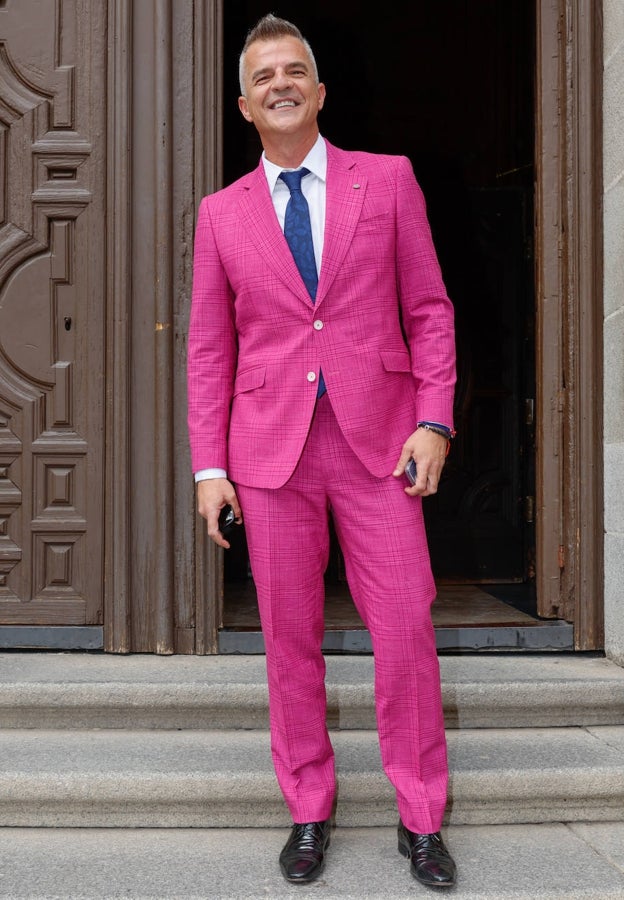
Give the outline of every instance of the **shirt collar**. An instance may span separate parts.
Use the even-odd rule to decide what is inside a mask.
[[[300,167],[306,167],[313,174],[324,182],[326,181],[327,163],[327,150],[325,142],[321,135],[319,134],[315,143],[304,159]],[[270,192],[272,194],[280,174],[285,169],[276,165],[266,158],[266,155],[263,150],[262,156],[262,160]]]

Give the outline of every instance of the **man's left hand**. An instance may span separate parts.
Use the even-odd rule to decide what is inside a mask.
[[[435,432],[423,428],[419,428],[406,440],[395,469],[392,474],[397,478],[403,476],[407,464],[412,457],[415,461],[417,469],[417,477],[414,485],[405,488],[405,492],[412,496],[418,495],[428,496],[436,493],[439,481],[445,462],[448,446],[448,440]]]

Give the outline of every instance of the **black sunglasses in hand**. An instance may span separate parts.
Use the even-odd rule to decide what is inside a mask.
[[[223,507],[219,514],[218,523],[219,530],[224,538],[231,534],[236,524],[236,519],[232,505],[227,504],[227,505]]]

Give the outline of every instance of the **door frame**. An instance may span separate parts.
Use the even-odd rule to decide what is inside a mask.
[[[604,645],[603,593],[603,498],[602,407],[603,363],[602,216],[602,0],[537,0],[536,57],[536,318],[536,482],[536,537],[538,613],[574,622],[576,650],[597,650]]]
[[[535,156],[536,418],[536,581],[539,615],[574,622],[576,650],[594,650],[604,646],[603,604],[602,309],[602,0],[536,0]],[[196,49],[198,62],[205,63],[196,83],[195,108],[202,116],[198,145],[202,153],[197,174],[196,201],[222,184],[222,94],[218,88],[223,65],[223,0],[197,4],[204,36],[208,31],[214,38]],[[202,610],[196,652],[217,653],[223,605],[223,552],[207,540],[202,523],[196,528],[198,612]]]
[[[186,417],[186,346],[192,277],[192,241],[200,197],[218,188],[221,154],[222,3],[211,0],[108,0],[107,145],[107,381],[104,650],[117,653],[200,654],[216,652],[217,618],[220,562],[207,546],[204,529],[194,516],[195,494],[190,471]]]

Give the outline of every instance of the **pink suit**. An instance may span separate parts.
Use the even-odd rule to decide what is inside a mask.
[[[453,316],[430,235],[423,198],[407,158],[342,151],[328,144],[324,248],[315,305],[306,291],[276,217],[262,165],[232,185],[202,200],[196,231],[194,285],[188,349],[189,426],[193,469],[223,467],[236,487],[243,511],[266,648],[271,708],[272,748],[278,780],[295,821],[321,821],[329,816],[334,798],[333,754],[325,726],[324,663],[320,649],[323,633],[323,576],[328,551],[327,512],[331,510],[343,552],[352,595],[371,634],[375,657],[377,710],[383,765],[396,790],[400,817],[412,831],[431,832],[439,829],[446,801],[447,765],[435,639],[429,609],[435,595],[419,499],[403,494],[404,482],[391,477],[403,444],[421,419],[451,424],[455,377]],[[328,394],[316,401],[318,373],[322,367]]]

